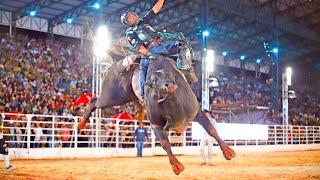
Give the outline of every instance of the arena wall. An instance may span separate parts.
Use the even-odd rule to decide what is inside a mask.
[[[9,150],[10,154],[10,158],[15,159],[45,159],[78,158],[95,158],[118,157],[136,157],[136,148],[119,148],[121,149],[112,148],[52,148],[26,149],[14,148]],[[307,145],[303,144],[298,145],[275,145],[271,146],[267,145],[259,146],[231,146],[236,152],[238,154],[254,152],[254,153],[261,152],[267,152],[292,151],[297,151],[320,150],[320,144],[309,144]],[[174,154],[179,155],[200,155],[200,146],[195,146],[193,147],[173,147],[172,150]],[[144,148],[143,153],[144,156],[157,156],[166,155],[165,151],[160,147],[153,148]],[[213,154],[221,154],[221,150],[217,145],[213,149]]]

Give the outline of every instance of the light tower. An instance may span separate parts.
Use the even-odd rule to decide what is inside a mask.
[[[291,84],[292,68],[290,67],[289,66],[286,70],[286,72],[282,74],[282,99],[283,107],[282,105],[283,119],[283,125],[288,125],[288,107],[289,109],[288,102],[288,88]]]
[[[107,28],[104,24],[96,29],[96,31],[93,43],[93,51],[94,55],[93,60],[93,64],[92,85],[92,95],[96,97],[100,96],[101,93],[102,83],[101,73],[102,69],[102,62],[106,57],[107,53],[106,52],[109,47],[111,41],[111,37]],[[95,117],[96,126],[95,130],[96,134],[96,147],[99,147],[99,135],[100,123],[99,118],[101,118],[101,109],[97,109],[93,114],[93,117]]]

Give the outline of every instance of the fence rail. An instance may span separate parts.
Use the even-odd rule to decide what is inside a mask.
[[[107,118],[91,118],[86,128],[78,133],[77,126],[80,117],[72,116],[39,115],[29,114],[17,114],[1,113],[10,118],[5,118],[4,123],[4,128],[7,133],[3,134],[7,137],[8,146],[12,148],[39,148],[43,147],[50,148],[61,148],[96,147],[129,148],[135,147],[134,132],[138,125],[137,121]],[[264,125],[268,127],[268,140],[252,139],[224,139],[228,144],[234,146],[284,145],[285,144],[320,144],[320,126],[294,126],[272,125]],[[199,140],[192,139],[191,123],[186,132],[179,134],[172,131],[169,132],[169,139],[173,147],[199,146]],[[159,147],[160,143],[156,139],[150,127],[150,122],[144,121],[145,126],[148,130],[148,135],[149,139],[144,145],[148,148]]]

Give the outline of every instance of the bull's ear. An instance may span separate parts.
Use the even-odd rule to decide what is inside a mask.
[[[146,86],[150,88],[153,88],[154,87],[154,83],[150,81],[147,81],[143,84]]]

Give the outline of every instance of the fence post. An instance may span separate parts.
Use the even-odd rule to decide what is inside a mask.
[[[313,132],[313,144],[315,144],[315,126],[312,126]]]
[[[187,147],[186,146],[186,131],[184,131],[183,134],[183,148]]]
[[[285,125],[285,139],[286,143],[284,144],[288,145],[289,143],[289,132],[288,132],[289,130],[289,126],[287,125]]]
[[[276,146],[277,144],[277,125],[275,125],[274,128],[274,132],[275,136],[274,134],[275,140],[274,142]]]
[[[52,148],[55,148],[55,122],[56,120],[54,115],[52,118]]]
[[[305,134],[306,144],[308,144],[308,126],[305,126]]]
[[[96,138],[95,145],[96,143],[95,147],[98,148],[99,148],[99,121],[100,121],[99,117],[95,117],[95,140]]]
[[[282,143],[283,145],[286,144],[286,138],[287,140],[286,133],[286,126],[284,125],[282,125]]]
[[[291,144],[293,144],[293,140],[294,136],[293,129],[292,125],[290,126],[291,140]]]
[[[73,118],[74,122],[74,144],[75,142],[74,147],[75,148],[79,147],[78,146],[77,143],[78,145],[78,133],[77,129],[78,123],[78,118],[76,117]]]
[[[120,148],[119,147],[119,129],[120,131],[119,126],[119,119],[116,119],[116,127],[115,125],[116,131],[116,149]]]
[[[301,135],[300,134],[301,128],[302,127],[298,126],[298,139],[299,139],[298,143],[301,144]]]
[[[134,132],[132,133],[135,133],[135,131],[137,128],[137,121],[135,121],[134,124]],[[136,142],[134,138],[134,147],[136,150]],[[135,134],[134,137],[135,139]]]
[[[30,138],[31,132],[31,121],[32,117],[31,114],[28,114],[26,115],[27,119],[27,145],[28,153],[30,150],[31,145],[30,147],[31,136]]]
[[[152,151],[154,151],[155,145],[155,135],[152,129],[151,137],[152,139],[151,140],[152,142],[151,143]]]

